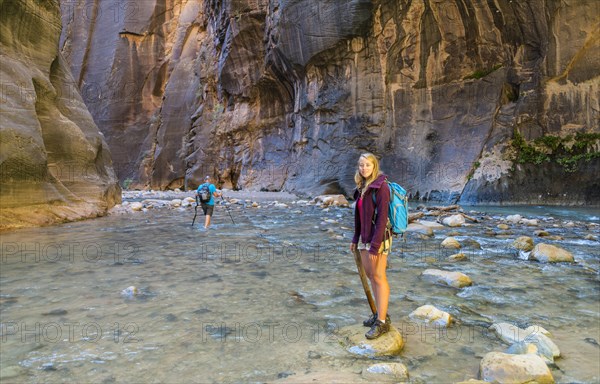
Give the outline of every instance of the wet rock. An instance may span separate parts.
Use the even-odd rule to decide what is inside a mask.
[[[465,219],[463,215],[459,214],[455,215],[454,215],[447,217],[445,217],[442,221],[443,224],[450,227],[459,227],[465,224]]]
[[[521,215],[516,214],[514,215],[510,215],[506,217],[506,219],[507,221],[512,223],[515,224],[519,223],[521,221],[522,217]]]
[[[534,354],[539,356],[545,361],[547,365],[554,364],[554,359],[553,352],[549,344],[543,343],[534,344],[526,342],[518,342],[511,345],[506,351],[506,353],[513,354]]]
[[[180,207],[182,204],[182,200],[180,199],[173,199],[170,201],[170,205],[173,207]]]
[[[497,228],[502,230],[506,230],[510,229],[510,226],[506,224],[501,224],[497,225]]]
[[[2,368],[0,371],[0,380],[5,380],[15,378],[24,374],[25,374],[25,370],[21,367],[17,366],[7,366],[9,367]]]
[[[139,294],[139,292],[138,288],[134,286],[131,286],[121,291],[121,295],[125,297],[133,297]]]
[[[534,235],[540,237],[550,236],[549,232],[548,232],[544,230],[536,230],[535,232],[534,230]]]
[[[430,237],[434,235],[433,230],[431,227],[426,226],[416,223],[409,223],[407,227],[406,232],[410,232],[417,233]]]
[[[521,219],[520,223],[525,225],[528,226],[538,226],[539,224],[538,220],[536,219]]]
[[[491,384],[490,382],[486,381],[478,380],[474,379],[470,379],[467,381],[458,382],[455,384]]]
[[[398,363],[381,363],[372,365],[365,370],[362,371],[362,376],[366,379],[373,382],[377,382],[389,379],[399,381],[406,381],[409,377],[408,370],[404,364]]]
[[[431,323],[440,326],[444,327],[448,327],[453,321],[451,316],[449,313],[442,311],[431,305],[425,305],[418,308],[409,315],[410,319],[416,320],[427,323]]]
[[[339,206],[348,207],[349,205],[348,201],[347,200],[344,196],[345,195],[338,194],[340,195],[322,195],[318,196],[313,199],[313,203],[320,203],[324,206]]]
[[[340,330],[340,335],[342,336],[348,351],[353,354],[368,357],[385,356],[398,355],[403,348],[405,343],[399,331],[391,323],[390,331],[376,339],[372,340],[365,339],[365,334],[368,329],[361,324],[345,327]]]
[[[507,323],[497,323],[492,325],[489,329],[495,333],[499,339],[506,343],[511,345],[517,343],[534,344],[537,348],[541,355],[545,358],[553,361],[553,359],[560,356],[560,351],[558,347],[548,336],[549,332],[542,327],[535,325],[522,329],[513,324]]]
[[[532,238],[527,236],[521,236],[514,240],[512,244],[512,247],[518,250],[527,252],[531,251],[534,247],[534,243]]]
[[[545,240],[560,241],[565,239],[561,236],[557,235],[548,235],[550,236],[545,236]]]
[[[557,262],[574,262],[574,258],[571,253],[559,247],[552,245],[548,244],[540,243],[532,250],[529,256],[529,260],[534,260],[542,262],[552,263]]]
[[[553,384],[554,380],[552,374],[542,358],[534,354],[520,355],[515,355],[498,352],[491,352],[486,354],[480,363],[480,375],[483,380],[496,383],[530,383],[534,382],[540,384]]]
[[[448,257],[448,261],[453,262],[457,262],[464,261],[468,260],[467,256],[463,253],[456,253],[458,254],[454,254]]]
[[[589,234],[584,237],[585,240],[598,241],[598,236],[592,235],[593,234]]]
[[[426,280],[431,281],[435,283],[453,287],[456,288],[460,288],[472,285],[472,280],[466,275],[460,272],[454,272],[435,269],[427,269],[421,274]]]
[[[130,207],[132,211],[142,211],[143,207],[143,204],[140,202],[134,202],[130,204]]]
[[[565,229],[566,228],[570,228],[575,227],[575,223],[571,221],[570,221],[564,224]]]
[[[67,310],[60,308],[62,309],[57,309],[51,310],[51,311],[46,313],[42,313],[42,315],[47,316],[60,316],[65,315],[68,313]]]
[[[433,230],[446,228],[445,226],[441,224],[436,222],[423,220],[419,220],[414,223],[419,224],[430,228]]]
[[[471,239],[465,239],[464,241],[463,239],[463,244],[465,247],[469,247],[475,249],[481,249],[481,247],[480,243],[475,240]]]
[[[461,247],[460,243],[455,239],[452,237],[447,237],[446,239],[442,241],[441,245],[443,248],[450,249],[460,249]]]

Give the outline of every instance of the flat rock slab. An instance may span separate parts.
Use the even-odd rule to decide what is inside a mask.
[[[339,332],[342,340],[344,341],[346,349],[351,353],[356,355],[368,357],[389,356],[398,355],[403,348],[405,343],[399,331],[392,324],[389,332],[372,341],[365,338],[365,333],[370,329],[359,324],[342,328]]]

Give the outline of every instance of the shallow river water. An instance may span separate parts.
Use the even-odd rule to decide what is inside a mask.
[[[369,311],[349,248],[353,220],[351,209],[288,204],[289,208],[264,205],[260,208],[229,206],[235,225],[223,206],[217,206],[212,228],[207,231],[200,228],[201,214],[192,228],[193,210],[160,209],[55,226],[2,233],[0,284],[2,382],[153,383],[230,383],[269,382],[295,375],[318,372],[353,374],[360,383],[360,371],[378,361],[350,354],[337,333],[340,328],[363,321]],[[551,369],[557,383],[597,383],[600,379],[600,242],[583,238],[587,235],[598,235],[599,210],[534,207],[479,208],[472,215],[482,219],[481,224],[435,231],[435,237],[424,240],[411,232],[405,242],[396,241],[387,274],[391,285],[390,314],[393,324],[404,334],[406,345],[401,355],[390,359],[407,365],[412,383],[449,383],[478,377],[479,362],[488,351],[504,351],[508,347],[486,329],[494,322],[510,322],[522,327],[536,324],[550,331],[562,354]],[[544,229],[565,239],[549,242],[573,252],[576,264],[546,264],[518,259],[509,245],[518,235],[533,236],[535,229]],[[427,303],[451,313],[458,323],[445,331],[411,322],[407,314]],[[470,276],[475,285],[460,290],[431,284],[419,277],[427,267],[460,271]],[[452,253],[441,249],[439,243],[452,232],[470,261],[452,264],[445,259]],[[505,232],[495,227],[506,215],[516,213],[541,220],[538,227],[515,225]],[[569,220],[576,221],[573,227],[563,225]]]

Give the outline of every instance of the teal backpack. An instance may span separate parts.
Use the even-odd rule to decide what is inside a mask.
[[[398,184],[394,182],[389,182],[386,178],[386,182],[390,189],[390,197],[388,217],[391,230],[394,235],[403,235],[406,230],[408,223],[408,199],[406,190]],[[373,194],[373,200],[375,204],[375,194]]]

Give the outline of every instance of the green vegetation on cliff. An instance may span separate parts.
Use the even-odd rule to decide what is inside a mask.
[[[511,145],[515,153],[515,161],[520,164],[530,163],[538,165],[547,162],[554,162],[561,165],[566,172],[574,172],[578,170],[581,161],[588,162],[596,158],[600,158],[600,133],[578,133],[564,137],[549,135],[542,136],[530,142],[526,141],[520,133],[515,131]]]

